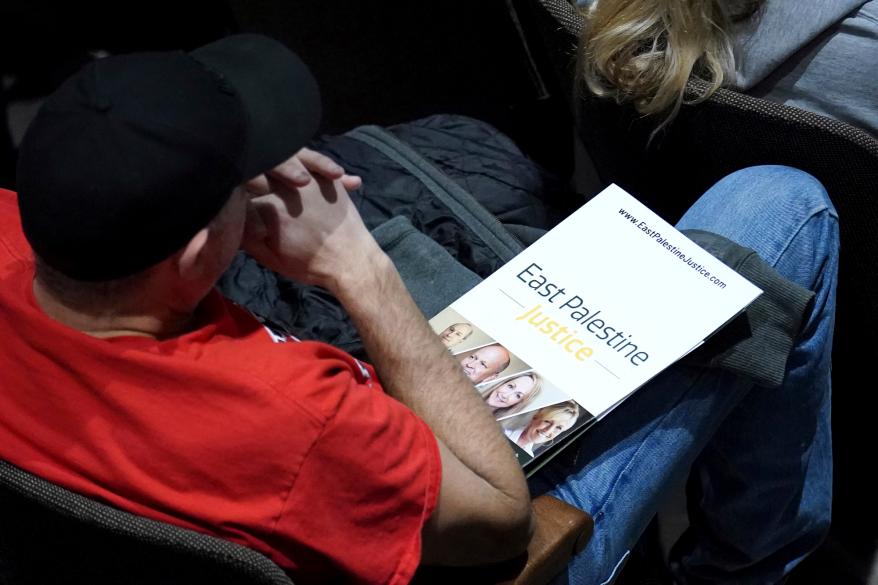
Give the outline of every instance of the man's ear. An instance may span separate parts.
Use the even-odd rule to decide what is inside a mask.
[[[197,232],[180,252],[177,261],[177,267],[180,275],[183,279],[190,280],[194,280],[201,276],[204,271],[204,254],[207,244],[209,236],[209,229],[206,227]]]

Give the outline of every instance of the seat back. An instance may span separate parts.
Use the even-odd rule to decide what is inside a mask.
[[[292,585],[291,581],[279,567],[262,555],[243,546],[164,523],[142,518],[94,501],[48,482],[4,461],[0,461],[0,584],[47,585],[72,583],[134,585],[201,585]]]

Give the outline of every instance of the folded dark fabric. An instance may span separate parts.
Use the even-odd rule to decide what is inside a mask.
[[[776,387],[782,384],[789,355],[815,294],[782,277],[752,250],[739,245],[720,235],[700,230],[684,230],[684,234],[761,289],[763,293],[738,317],[683,360],[687,363],[720,368],[751,379],[759,386]]]

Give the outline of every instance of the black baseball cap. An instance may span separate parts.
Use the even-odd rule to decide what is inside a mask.
[[[19,152],[17,187],[24,233],[35,253],[56,270],[81,281],[104,281],[135,274],[171,256],[212,219],[228,199],[235,186],[270,169],[289,158],[313,136],[320,121],[320,100],[316,82],[302,61],[281,43],[258,34],[232,35],[188,53],[180,51],[129,54],[100,59],[85,66],[46,100],[24,136]]]

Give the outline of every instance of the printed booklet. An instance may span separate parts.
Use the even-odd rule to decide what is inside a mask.
[[[500,422],[527,474],[533,472],[564,444],[601,418],[650,379],[692,350],[750,304],[762,291],[723,264],[617,186],[610,186],[477,286],[429,321]]]

